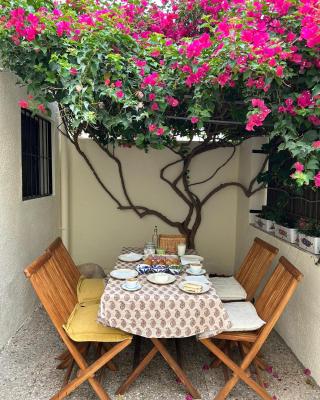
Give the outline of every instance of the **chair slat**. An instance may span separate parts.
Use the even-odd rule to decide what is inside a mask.
[[[238,273],[234,276],[247,292],[247,300],[250,301],[252,300],[257,290],[262,279],[263,278],[279,250],[275,247],[259,238],[255,238],[253,244],[250,249],[240,267]]]
[[[159,237],[159,247],[164,249],[169,253],[177,253],[177,248],[178,244],[187,242],[186,237],[187,236],[181,235],[172,235],[160,234]]]

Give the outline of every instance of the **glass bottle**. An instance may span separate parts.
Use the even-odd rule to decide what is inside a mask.
[[[158,246],[159,239],[158,234],[158,230],[157,226],[155,226],[153,235],[152,236],[152,241],[156,249],[160,246]]]

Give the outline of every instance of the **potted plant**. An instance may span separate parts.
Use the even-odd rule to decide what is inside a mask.
[[[299,247],[310,252],[314,254],[320,254],[320,224],[314,220],[300,219],[298,225],[298,243]]]
[[[274,232],[275,227],[274,222],[276,215],[275,210],[272,208],[268,206],[263,206],[262,209],[261,213],[255,216],[255,225],[259,228],[267,232]]]
[[[286,216],[282,216],[276,219],[275,228],[275,236],[287,241],[291,243],[297,243],[298,237],[298,233],[297,224],[296,220],[292,217]]]

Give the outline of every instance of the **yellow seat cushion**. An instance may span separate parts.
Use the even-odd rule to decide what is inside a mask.
[[[83,276],[81,276],[78,282],[77,287],[77,294],[78,302],[81,304],[92,302],[96,303],[100,302],[101,297],[104,291],[105,286],[104,279],[86,278]]]
[[[120,342],[124,340],[132,338],[132,335],[124,332],[119,329],[106,327],[96,322],[97,319],[99,304],[91,303],[90,304],[82,305],[78,304],[76,305],[67,322],[63,327],[70,338],[77,342],[84,342],[88,341],[93,342]]]

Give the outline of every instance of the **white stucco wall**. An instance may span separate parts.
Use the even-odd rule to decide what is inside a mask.
[[[157,225],[160,233],[179,233],[174,229],[152,216],[140,219],[131,211],[120,211],[112,200],[105,194],[80,156],[69,146],[68,164],[69,194],[69,248],[73,256],[78,263],[91,261],[99,263],[107,270],[112,269],[117,256],[123,245],[136,246],[143,246],[146,241],[150,240],[155,225]],[[147,154],[140,150],[122,148],[116,150],[123,163],[125,177],[129,191],[135,202],[157,209],[172,218],[181,220],[186,212],[186,206],[159,176],[160,167],[177,158],[172,152],[165,150],[161,151],[151,150]],[[236,231],[236,218],[238,195],[242,196],[237,188],[232,187],[220,192],[209,201],[204,208],[202,224],[197,235],[196,245],[199,253],[205,257],[207,270],[222,273],[232,273],[234,266]],[[92,141],[83,138],[81,145],[92,161],[103,180],[117,196],[124,200],[121,191],[116,167]],[[192,181],[206,178],[230,155],[231,149],[220,149],[198,157],[192,166]],[[238,180],[238,152],[232,161],[209,183],[197,189],[202,196],[221,182]],[[169,177],[178,171],[173,168],[167,171]]]
[[[23,272],[24,267],[40,254],[58,234],[59,222],[59,206],[60,202],[57,152],[57,138],[53,129],[53,150],[55,155],[54,164],[55,192],[53,196],[26,201],[22,201],[21,150],[21,133],[20,110],[17,101],[25,96],[24,90],[15,85],[16,79],[11,74],[0,72],[0,79],[0,348],[4,345],[34,310],[36,299],[30,284],[25,278]]]
[[[304,366],[312,371],[312,375],[319,384],[320,382],[320,281],[320,267],[315,265],[316,257],[292,246],[283,241],[272,236],[248,224],[253,217],[248,214],[249,209],[261,209],[261,205],[265,203],[265,190],[258,194],[249,200],[239,196],[237,220],[238,219],[237,229],[236,264],[243,259],[256,236],[266,241],[279,248],[279,255],[273,265],[274,268],[279,258],[282,254],[304,274],[304,278],[277,325],[276,329]],[[251,174],[254,169],[252,165],[262,161],[263,155],[250,155],[252,148],[259,148],[255,139],[246,143],[241,149],[239,157],[239,164],[241,167],[239,170],[240,180],[245,181],[251,178]],[[273,269],[271,268],[270,275]]]

